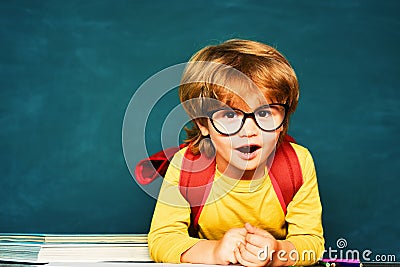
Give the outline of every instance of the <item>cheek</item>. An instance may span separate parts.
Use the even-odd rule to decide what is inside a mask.
[[[231,149],[233,147],[232,143],[232,139],[228,137],[222,137],[217,134],[218,135],[214,135],[210,134],[211,139],[214,144],[215,147],[219,152]]]
[[[263,136],[263,146],[264,154],[266,154],[268,155],[275,149],[277,142],[279,138],[279,133],[275,132],[277,133],[264,133]]]
[[[279,132],[264,132],[262,135],[263,141],[266,144],[276,143],[279,138]]]
[[[208,123],[208,129],[210,137],[214,144],[219,148],[230,148],[232,145],[232,137],[228,136],[224,136],[218,133],[213,127],[210,121]]]
[[[213,125],[209,125],[209,134],[214,146],[219,153],[223,153],[223,151],[227,151],[227,150],[231,149],[232,145],[232,138],[227,136],[222,136],[217,132],[215,130],[212,126]]]

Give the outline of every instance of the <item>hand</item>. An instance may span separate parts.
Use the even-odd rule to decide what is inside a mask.
[[[227,231],[221,240],[219,240],[214,250],[214,256],[216,264],[228,265],[228,264],[232,263],[234,264],[238,262],[235,256],[234,250],[237,248],[239,243],[245,243],[247,231],[245,228],[234,228]]]
[[[277,240],[267,231],[254,226],[246,222],[245,227],[247,233],[246,238],[246,242],[239,245],[234,254],[236,258],[239,263],[245,266],[249,266],[253,267],[260,266],[266,266],[272,259],[272,254],[278,250],[279,245]]]

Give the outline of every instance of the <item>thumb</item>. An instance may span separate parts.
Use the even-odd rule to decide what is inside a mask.
[[[246,223],[245,225],[245,229],[250,233],[263,236],[266,237],[273,237],[269,232],[265,230],[252,225],[250,223]]]
[[[248,233],[255,234],[255,227],[249,223],[247,223],[249,222],[245,223],[245,229],[246,229]]]
[[[245,237],[247,233],[247,229],[245,228],[239,228],[238,230],[238,234]]]

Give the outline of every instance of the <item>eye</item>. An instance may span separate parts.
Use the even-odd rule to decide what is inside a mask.
[[[225,122],[231,121],[235,121],[238,119],[242,118],[243,116],[240,112],[240,111],[229,109],[224,109],[214,112],[211,118],[214,120],[227,121]]]
[[[256,116],[259,117],[264,117],[262,118],[268,117],[272,115],[272,112],[270,110],[266,109],[262,109],[262,110],[257,111]]]
[[[232,111],[225,111],[223,117],[230,119],[232,119],[236,117],[237,117],[237,116],[236,112]]]

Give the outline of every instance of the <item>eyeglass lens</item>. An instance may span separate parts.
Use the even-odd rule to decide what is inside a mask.
[[[246,113],[238,109],[224,109],[218,110],[212,113],[211,119],[216,130],[224,134],[232,134],[238,132],[242,127],[246,118],[249,117],[253,117],[255,120],[258,127],[265,131],[273,131],[280,127],[284,120],[285,116],[285,107],[282,105],[267,105],[258,108],[252,113]]]

